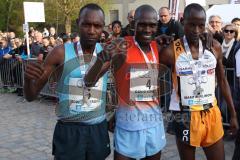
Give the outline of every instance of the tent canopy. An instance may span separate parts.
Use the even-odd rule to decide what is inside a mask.
[[[219,15],[222,19],[223,23],[230,23],[233,18],[238,17],[240,18],[240,4],[224,4],[220,5],[214,5],[206,11],[207,17],[207,22],[209,18],[212,15]]]

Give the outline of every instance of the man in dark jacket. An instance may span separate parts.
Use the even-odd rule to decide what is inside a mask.
[[[166,7],[161,7],[159,10],[159,17],[158,26],[157,35],[165,34],[169,36],[173,36],[175,40],[181,37],[183,37],[183,28],[181,24],[173,19],[171,17],[169,9]]]
[[[128,36],[133,36],[134,34],[134,18],[135,10],[131,10],[128,14],[127,20],[128,18],[129,24],[125,27],[123,29],[121,35],[121,37]]]

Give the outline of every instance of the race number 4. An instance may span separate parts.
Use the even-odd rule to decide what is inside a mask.
[[[151,79],[148,79],[146,85],[147,89],[148,87],[150,91],[151,87]]]

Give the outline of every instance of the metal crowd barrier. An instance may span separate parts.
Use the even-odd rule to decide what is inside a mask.
[[[7,60],[2,60],[0,63],[0,88],[22,88],[23,86],[23,67],[22,62],[20,62],[15,59],[11,59]]]
[[[15,59],[12,59],[8,60],[4,60],[0,62],[0,89],[3,88],[22,88],[23,86],[24,80],[23,75],[24,77],[24,70],[27,63],[36,61],[36,59],[32,59],[24,60],[20,62]],[[163,75],[163,76],[159,77],[160,82],[164,82],[162,83],[161,84],[161,89],[164,91],[160,93],[161,97],[161,103],[162,111],[164,112],[168,112],[169,107],[170,93],[172,87],[170,82],[171,82],[171,76],[170,71],[169,73]],[[107,111],[111,112],[112,111],[113,113],[115,106],[116,108],[117,100],[117,95],[115,87],[114,79],[110,71],[109,78],[109,79],[107,87]],[[240,97],[236,97],[236,92],[240,92],[239,82],[236,81],[235,74],[235,70],[232,68],[226,68],[225,71],[225,75],[228,79],[235,106],[238,100],[236,100]],[[218,104],[222,114],[223,120],[224,125],[229,125],[230,116],[227,107],[226,103],[222,95],[221,94],[219,87],[217,87],[216,90],[216,95],[218,102]],[[54,86],[53,88],[51,84],[47,83],[41,91],[40,93],[41,95],[53,97],[57,97]]]
[[[50,84],[51,83],[47,83],[40,92],[40,95],[52,97],[57,97],[57,95],[55,91],[56,91],[55,88],[52,87],[52,83]],[[26,64],[30,62],[37,62],[37,59],[35,58],[30,58],[26,60],[24,60],[24,67],[22,68],[25,68]]]
[[[237,107],[237,106],[239,102],[239,97],[238,97],[240,90],[239,85],[239,81],[237,77],[236,79],[236,73],[234,68],[225,68],[225,75],[228,81],[231,92],[231,93],[235,107]],[[230,116],[226,101],[221,93],[220,87],[218,85],[216,91],[216,96],[218,103],[218,105],[222,114],[223,122],[223,123],[225,126],[229,126],[230,120]]]

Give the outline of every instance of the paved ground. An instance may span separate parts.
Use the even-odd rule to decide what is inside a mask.
[[[37,100],[31,103],[25,102],[19,97],[14,94],[6,94],[0,93],[0,160],[52,160],[53,158],[51,155],[51,146],[52,136],[54,128],[56,121],[54,113],[54,103],[44,100]],[[173,136],[167,135],[167,145],[163,152],[162,156],[162,160],[179,160],[178,154]],[[233,152],[234,146],[233,141],[225,141],[226,160],[230,160]],[[197,160],[203,160],[207,158],[205,158],[201,149],[198,149],[196,154]],[[112,160],[112,153],[107,160]]]

